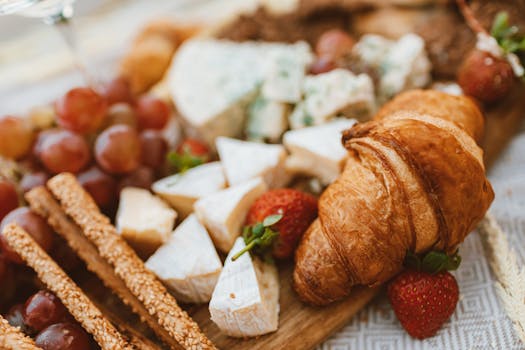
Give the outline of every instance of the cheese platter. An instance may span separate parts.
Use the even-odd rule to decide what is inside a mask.
[[[0,137],[4,129],[23,142],[16,142],[9,134],[0,146],[0,194],[6,207],[1,226],[0,280],[13,287],[0,292],[1,322],[0,347],[68,350],[62,329],[70,329],[79,349],[246,349],[313,349],[343,326],[377,295],[386,290],[400,323],[413,338],[431,338],[456,309],[459,288],[449,271],[459,268],[458,246],[482,219],[495,195],[485,174],[519,124],[525,111],[524,86],[515,76],[523,75],[521,48],[504,46],[518,36],[523,25],[505,1],[498,7],[481,0],[470,3],[442,1],[304,1],[268,2],[213,26],[182,25],[176,21],[155,21],[141,31],[122,61],[118,77],[102,87],[76,87],[53,103],[24,118],[10,116],[0,117]],[[418,304],[403,297],[420,280],[434,285],[444,300],[434,321],[422,316],[414,326]],[[453,21],[459,27],[436,38],[430,29]],[[386,13],[399,25],[391,29],[374,25]],[[41,311],[45,302],[53,305],[48,316]],[[473,61],[484,74],[472,74]],[[57,272],[52,277],[42,266]],[[79,293],[77,306],[71,293]],[[428,290],[418,297],[433,296]],[[506,31],[513,22],[517,30]]]

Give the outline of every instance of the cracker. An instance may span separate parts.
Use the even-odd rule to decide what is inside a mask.
[[[4,319],[0,314],[0,350],[42,350],[40,347],[36,346],[33,340],[25,335],[19,328],[11,326],[6,319]]]
[[[144,305],[149,312],[156,317],[159,325],[165,328],[168,332],[183,348],[192,350],[203,349],[216,349],[212,343],[200,330],[198,326],[185,311],[181,309],[174,298],[152,272],[147,269],[142,261],[133,250],[120,236],[107,217],[101,214],[93,200],[77,181],[72,174],[64,173],[56,176],[49,180],[47,185],[51,192],[60,203],[66,214],[82,228],[84,234],[97,248],[101,256],[113,266],[116,274],[122,279],[128,288]]]
[[[101,312],[66,274],[29,235],[22,228],[15,224],[10,224],[4,228],[2,233],[7,243],[26,263],[30,267],[35,271],[39,278],[46,286],[50,290],[59,298],[72,315],[82,326],[86,331],[93,335],[94,339],[100,346],[102,350],[119,349],[128,350],[132,350],[133,348],[104,316]]]
[[[141,302],[134,296],[126,286],[122,279],[116,275],[113,268],[105,259],[101,257],[97,249],[86,236],[83,235],[82,229],[71,220],[67,216],[60,205],[46,188],[42,187],[37,187],[26,193],[25,197],[33,211],[46,219],[50,225],[67,243],[80,258],[85,262],[87,269],[96,274],[103,283],[107,287],[111,290],[127,305],[150,327],[163,342],[173,348],[180,348],[179,344],[174,340],[164,328],[159,326],[155,317],[151,315]]]

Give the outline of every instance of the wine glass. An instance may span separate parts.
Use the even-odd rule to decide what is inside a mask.
[[[73,55],[76,66],[82,74],[88,85],[95,86],[96,82],[92,75],[88,73],[86,62],[80,53],[78,47],[76,37],[70,22],[74,12],[73,4],[76,0],[0,0],[0,15],[14,14],[26,17],[40,18],[47,24],[53,25],[58,29],[67,45]]]

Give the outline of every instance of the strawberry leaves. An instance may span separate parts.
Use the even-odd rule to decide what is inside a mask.
[[[276,215],[270,215],[264,218],[263,222],[250,226],[245,226],[243,230],[243,238],[246,246],[232,257],[232,261],[236,260],[246,252],[252,252],[260,256],[267,261],[272,261],[271,249],[275,240],[280,235],[277,231],[272,229],[271,227],[280,221],[284,215],[278,214]]]
[[[167,154],[167,158],[170,164],[177,169],[178,172],[184,172],[191,168],[195,167],[204,163],[203,157],[195,156],[190,152],[186,150],[183,154],[173,151]]]
[[[510,25],[509,20],[508,13],[504,12],[499,12],[496,16],[493,23],[491,31],[491,35],[496,39],[499,45],[507,55],[509,53],[514,53],[520,51],[525,51],[525,36],[519,34],[519,28],[514,25]]]
[[[431,274],[435,274],[444,271],[456,270],[459,266],[461,262],[461,257],[459,256],[457,251],[451,256],[439,251],[431,251],[421,257],[411,252],[407,252],[405,259],[404,265],[409,268],[413,269],[417,271],[422,271],[427,272]]]

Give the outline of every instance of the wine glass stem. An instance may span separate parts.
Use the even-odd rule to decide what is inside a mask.
[[[67,9],[56,15],[45,18],[45,23],[52,24],[59,31],[69,50],[73,57],[75,65],[85,80],[86,84],[94,88],[97,88],[98,82],[90,72],[84,56],[79,48],[77,37],[71,22],[71,16],[72,12],[66,11]]]

